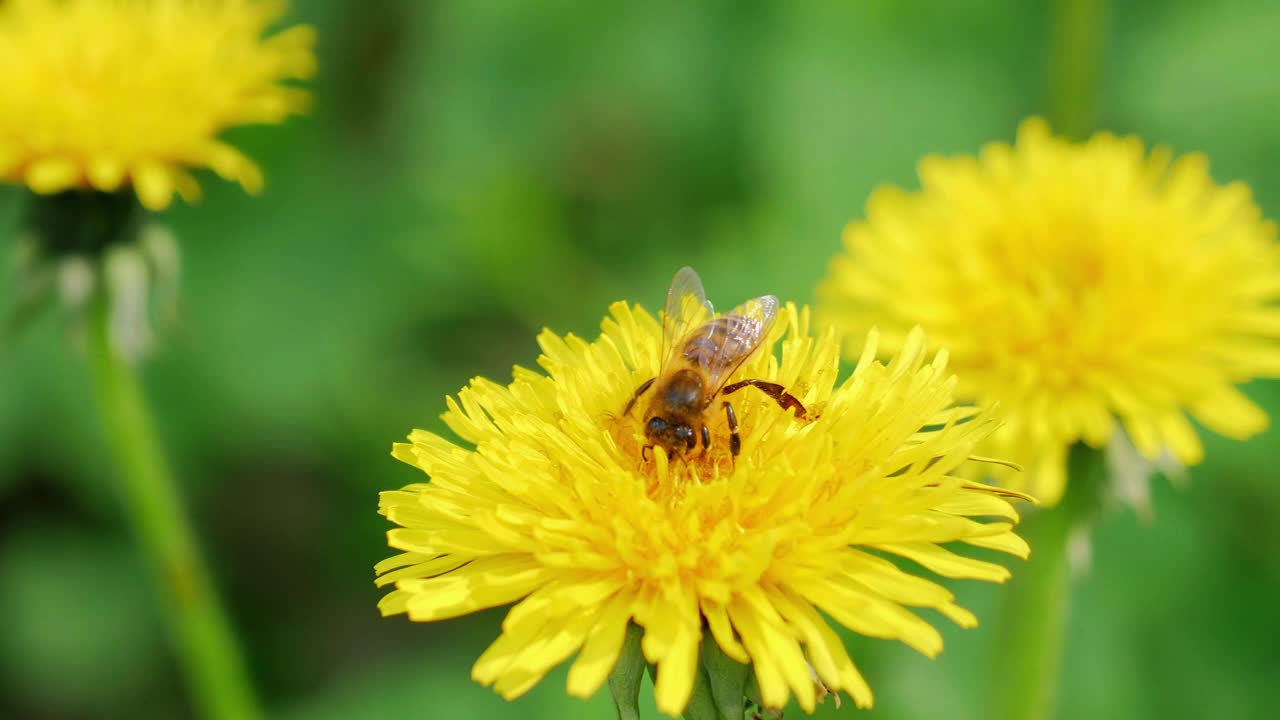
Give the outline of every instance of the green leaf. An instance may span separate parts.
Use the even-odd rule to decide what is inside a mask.
[[[645,663],[641,651],[642,630],[635,623],[629,624],[621,653],[608,680],[608,684],[616,707],[619,720],[639,720],[638,694],[645,667]]]

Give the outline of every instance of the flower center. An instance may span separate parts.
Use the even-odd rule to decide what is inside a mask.
[[[703,448],[700,439],[694,449],[668,454],[666,450],[648,438],[645,431],[646,422],[641,411],[633,409],[630,415],[608,419],[606,428],[614,442],[625,465],[632,467],[645,484],[647,496],[656,501],[677,502],[684,494],[684,488],[691,484],[700,485],[724,478],[732,473],[736,461],[730,450],[730,434],[724,420],[709,416],[704,418],[711,447]]]

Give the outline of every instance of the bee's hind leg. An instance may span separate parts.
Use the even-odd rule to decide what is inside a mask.
[[[721,391],[721,395],[727,395],[748,386],[754,387],[772,398],[785,410],[794,410],[796,418],[807,419],[805,407],[797,398],[789,393],[783,385],[758,379],[749,379],[725,386]]]
[[[641,384],[636,390],[624,409],[623,416],[628,415],[641,395],[645,392],[652,386],[657,377],[653,377]]]

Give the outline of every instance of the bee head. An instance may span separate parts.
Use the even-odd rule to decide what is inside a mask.
[[[697,442],[694,430],[687,425],[669,422],[661,417],[655,415],[646,423],[645,432],[647,439],[655,445],[663,447],[670,456],[695,448]]]

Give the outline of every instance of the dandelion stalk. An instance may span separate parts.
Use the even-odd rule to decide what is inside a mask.
[[[1023,571],[1011,581],[1004,595],[995,642],[992,697],[995,720],[1047,720],[1053,713],[1069,610],[1071,583],[1070,545],[1073,535],[1087,525],[1098,506],[1105,467],[1101,451],[1077,444],[1071,449],[1066,493],[1057,507],[1029,511],[1021,524],[1023,535],[1032,549],[1032,556]]]
[[[1049,42],[1047,114],[1051,124],[1057,131],[1074,140],[1084,139],[1091,130],[1096,113],[1106,7],[1106,0],[1056,0],[1052,12],[1052,28]]]
[[[192,531],[184,513],[171,472],[162,453],[152,416],[133,368],[112,343],[108,298],[101,291],[93,302],[89,320],[89,358],[96,399],[111,457],[117,467],[124,505],[154,577],[189,686],[204,717],[216,720],[244,720],[260,717],[239,650],[223,610],[215,594]]]

